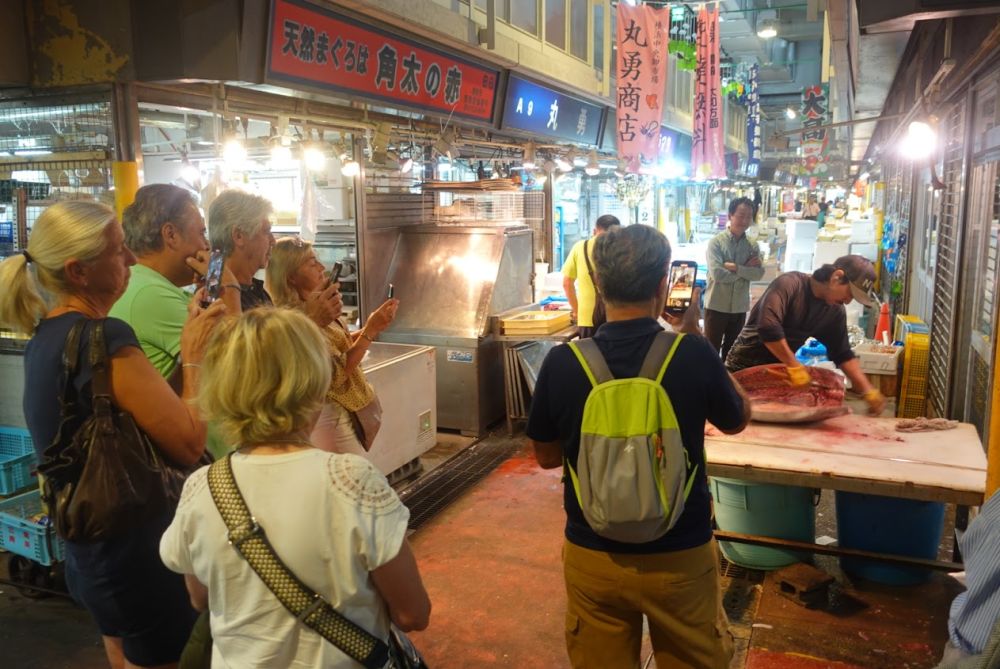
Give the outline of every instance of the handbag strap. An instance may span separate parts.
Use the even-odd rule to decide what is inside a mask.
[[[93,410],[95,414],[103,414],[112,412],[111,389],[107,350],[104,336],[105,324],[105,319],[94,319],[90,337],[88,357],[92,372],[91,389]]]
[[[59,396],[60,408],[59,428],[51,443],[43,449],[38,467],[40,473],[46,474],[52,469],[62,465],[69,464],[69,459],[64,457],[66,450],[66,444],[62,438],[62,430],[76,417],[76,406],[77,394],[74,384],[74,380],[78,367],[79,354],[81,335],[89,319],[81,318],[71,327],[64,344],[62,355],[62,388]]]
[[[247,562],[262,581],[288,611],[300,622],[313,630],[353,659],[369,669],[378,669],[385,666],[389,658],[389,646],[336,611],[324,598],[306,585],[289,569],[275,552],[264,531],[248,508],[233,474],[231,453],[210,466],[208,473],[209,488],[216,506],[227,528],[229,542]]]
[[[596,297],[600,300],[601,294],[597,284],[588,251],[588,246],[593,239],[589,239],[584,242],[583,253],[588,272],[589,277],[594,288]]]

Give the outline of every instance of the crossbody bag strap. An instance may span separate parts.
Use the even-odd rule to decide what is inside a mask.
[[[596,296],[600,299],[600,290],[598,289],[588,250],[588,246],[592,240],[588,239],[584,243],[583,253],[588,272],[589,277],[594,288]]]
[[[246,561],[283,606],[300,622],[316,632],[347,655],[369,669],[379,669],[387,663],[390,650],[386,644],[336,611],[326,600],[296,577],[276,554],[265,533],[249,510],[233,474],[231,452],[227,457],[212,464],[208,472],[209,489],[216,506],[227,528],[229,542]]]

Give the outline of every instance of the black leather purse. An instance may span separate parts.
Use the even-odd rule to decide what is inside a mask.
[[[58,534],[64,539],[74,542],[97,542],[117,537],[164,513],[176,505],[188,471],[172,467],[162,459],[157,449],[129,413],[116,408],[111,399],[107,349],[104,334],[104,320],[80,319],[69,332],[63,354],[63,385],[60,424],[54,441],[45,449],[39,471],[45,478],[42,493]],[[73,381],[77,371],[81,334],[88,323],[92,323],[88,355],[93,374],[91,384],[92,410],[89,416],[79,416],[78,398]]]

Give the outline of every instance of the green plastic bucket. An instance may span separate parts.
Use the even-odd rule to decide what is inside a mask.
[[[715,502],[714,509],[717,524],[720,530],[738,533],[801,541],[812,543],[815,537],[815,488],[750,483],[736,479],[710,477],[710,489]],[[807,555],[787,550],[723,541],[718,544],[727,560],[743,567],[765,570],[777,569],[808,558]]]

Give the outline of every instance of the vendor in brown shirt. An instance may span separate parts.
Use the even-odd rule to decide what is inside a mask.
[[[810,275],[799,272],[788,272],[774,280],[751,311],[747,322],[726,359],[726,367],[731,372],[758,365],[781,363],[785,364],[789,384],[795,386],[806,385],[811,381],[808,372],[794,356],[794,352],[810,337],[814,337],[826,346],[828,356],[849,378],[855,391],[861,393],[873,415],[879,415],[885,407],[885,398],[869,382],[850,347],[847,334],[845,305],[856,299],[867,307],[877,303],[872,291],[875,277],[873,265],[861,256],[849,255],[822,266]]]

